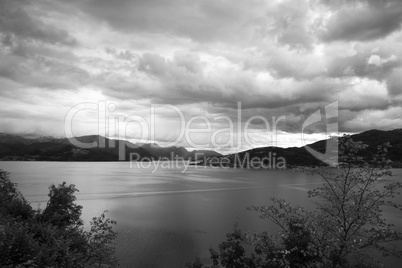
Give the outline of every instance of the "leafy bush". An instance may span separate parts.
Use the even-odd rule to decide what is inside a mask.
[[[107,218],[104,211],[99,217],[92,218],[90,231],[84,231],[82,221],[80,217],[82,206],[75,204],[76,199],[75,194],[78,190],[72,185],[68,185],[64,182],[57,186],[53,185],[49,186],[49,200],[43,211],[33,209],[18,190],[16,184],[11,182],[8,172],[0,169],[0,267],[106,267],[114,267],[119,264],[114,256],[115,250],[115,240],[117,235],[113,228],[116,222]]]
[[[47,222],[51,223],[53,225],[61,228],[72,227],[78,227],[84,224],[80,218],[81,214],[82,206],[75,204],[76,198],[74,194],[79,191],[75,187],[75,185],[68,185],[64,182],[58,186],[52,185],[49,188],[49,200],[42,214],[42,219]]]

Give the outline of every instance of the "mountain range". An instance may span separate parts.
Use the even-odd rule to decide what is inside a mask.
[[[96,142],[100,145],[103,140],[104,146],[98,146],[91,148],[81,148],[75,145],[67,138],[42,137],[38,138],[30,139],[10,134],[0,133],[0,160],[7,161],[89,161],[118,161],[121,159],[130,160],[130,154],[134,160],[149,161],[159,159],[165,159],[163,160],[178,158],[182,159],[195,160],[207,157],[219,157],[222,155],[214,151],[200,150],[188,151],[186,148],[173,146],[169,147],[161,147],[156,144],[135,144],[122,140],[115,140],[96,135],[82,136],[75,139],[86,144]],[[119,152],[124,153],[119,158]]]
[[[297,166],[315,166],[326,165],[311,154],[306,150],[306,146],[300,147],[292,147],[288,148],[274,147],[266,147],[256,148],[235,154],[224,156],[230,159],[230,165],[233,166],[240,161],[235,162],[234,159],[240,159],[241,162],[247,156],[248,159],[261,158],[275,155],[276,159],[282,158],[286,160],[286,164],[288,167]],[[377,152],[377,147],[387,142],[389,142],[391,146],[388,150],[388,157],[392,162],[392,167],[402,167],[402,129],[397,129],[388,131],[375,130],[371,130],[356,134],[350,135],[353,140],[362,142],[368,146],[361,154],[362,158],[369,159]],[[326,147],[326,140],[320,140],[307,146],[321,153],[325,153]]]
[[[226,157],[230,162],[235,158],[243,159],[247,154],[249,159],[257,157],[261,158],[270,154],[277,158],[282,157],[286,160],[286,166],[309,166],[324,165],[321,161],[317,159],[306,150],[306,146],[285,148],[271,146],[267,147],[256,148],[234,154],[223,156],[219,153],[209,150],[200,150],[188,151],[186,148],[173,146],[169,147],[162,147],[156,144],[134,144],[127,141],[119,140],[113,140],[96,135],[84,136],[76,138],[80,142],[87,143],[104,141],[104,148],[97,147],[84,149],[74,145],[66,138],[43,137],[31,139],[11,134],[0,133],[0,160],[35,161],[119,161],[119,150],[124,147],[124,153],[122,156],[126,161],[130,160],[130,154],[134,156],[134,160],[143,161],[150,161],[160,159],[173,159],[176,157],[183,159],[192,160],[205,163],[205,159],[218,158]],[[377,146],[389,141],[391,145],[388,156],[392,161],[394,167],[402,167],[402,129],[389,130],[391,131],[371,130],[357,134],[351,135],[352,139],[356,141],[361,141],[369,146],[364,152],[363,156],[369,158],[375,153]],[[326,139],[307,145],[313,149],[320,152],[325,152]]]

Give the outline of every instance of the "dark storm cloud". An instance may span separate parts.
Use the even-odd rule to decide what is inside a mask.
[[[367,126],[388,127],[402,124],[396,117],[400,112],[397,107],[402,101],[401,40],[402,0],[303,0],[297,1],[229,0],[122,0],[116,1],[104,0],[64,1],[42,0],[33,1],[15,0],[0,1],[0,102],[8,110],[7,117],[14,120],[11,107],[13,98],[28,101],[27,92],[32,91],[53,94],[65,94],[70,98],[63,107],[68,107],[82,101],[83,96],[94,102],[102,98],[114,101],[118,104],[132,102],[136,108],[152,104],[169,104],[186,107],[188,114],[220,114],[235,118],[238,101],[242,103],[243,119],[257,114],[266,117],[286,115],[286,120],[280,123],[281,129],[294,133],[299,132],[305,119],[318,109],[334,101],[339,101],[341,130],[353,131],[364,129],[363,121],[374,117],[376,122],[365,122]],[[53,100],[53,95],[40,94],[33,101],[42,104]],[[322,131],[324,126],[315,126],[310,131]],[[258,120],[252,126],[260,127]],[[20,103],[21,110],[25,111],[24,106]]]
[[[359,50],[356,54],[351,56],[347,56],[337,57],[328,62],[327,68],[328,74],[332,77],[358,77],[374,79],[381,81],[385,79],[392,71],[396,67],[401,66],[401,60],[394,55],[387,53],[382,53],[369,51]]]
[[[345,89],[346,84],[335,80],[318,78],[300,81],[290,80],[285,83],[267,84],[259,84],[255,82],[256,76],[252,73],[247,73],[240,70],[230,70],[209,75],[205,75],[205,67],[196,53],[181,51],[175,53],[173,59],[167,59],[157,54],[145,53],[139,57],[138,65],[132,76],[137,79],[123,79],[119,77],[102,76],[97,79],[104,88],[104,94],[120,99],[150,99],[155,103],[168,103],[176,105],[207,102],[219,107],[236,108],[239,101],[244,109],[259,108],[270,109],[290,106],[296,104],[332,101],[334,94]]]
[[[76,47],[78,43],[76,39],[69,34],[69,32],[51,23],[46,19],[50,10],[41,10],[42,6],[35,6],[44,3],[20,0],[13,1],[5,0],[0,2],[0,51],[0,77],[11,80],[20,85],[16,87],[2,87],[2,94],[9,90],[15,90],[15,88],[31,87],[35,87],[47,89],[75,89],[88,78],[88,74],[82,69],[74,64],[75,59],[72,53],[67,50]]]
[[[199,43],[212,42],[233,42],[238,45],[253,38],[264,38],[275,39],[278,44],[287,45],[295,49],[303,48],[310,49],[314,41],[309,24],[309,2],[305,0],[297,1],[286,0],[279,3],[256,0],[245,1],[241,0],[195,0],[191,1],[181,0],[166,1],[162,0],[138,0],[134,1],[128,0],[113,1],[103,0],[90,0],[86,1],[72,1],[71,3],[80,10],[109,25],[114,29],[129,34],[134,32],[141,33],[150,33],[165,34],[173,38],[177,37],[188,38]]]
[[[73,1],[73,4],[81,10],[102,21],[106,22],[113,28],[126,33],[139,32],[148,32],[175,35],[191,38],[195,40],[202,41],[208,40],[219,41],[225,39],[241,41],[245,32],[244,26],[254,20],[253,14],[263,2],[262,0],[238,1],[209,0],[197,0],[193,1],[179,0],[166,1],[164,0],[138,0],[134,1],[128,0],[113,1],[105,0],[90,0],[88,1]]]
[[[396,0],[388,0],[380,1],[376,0],[344,1],[330,1],[322,1],[334,8],[335,12],[329,20],[326,26],[326,30],[322,35],[323,40],[328,41],[355,41],[367,41],[385,37],[393,32],[401,30],[402,14],[402,1]]]
[[[0,77],[12,80],[26,87],[35,87],[47,89],[76,89],[87,82],[89,78],[89,74],[84,70],[70,63],[41,56],[30,54],[26,56],[12,55],[0,55]],[[7,88],[3,88],[3,92],[9,89]]]
[[[52,44],[61,44],[71,46],[76,45],[77,43],[76,39],[69,35],[67,31],[58,28],[43,21],[32,15],[35,11],[35,1],[15,0],[2,0],[0,3],[0,31],[8,37],[9,39],[11,34],[20,38]],[[2,39],[6,41],[8,39]]]

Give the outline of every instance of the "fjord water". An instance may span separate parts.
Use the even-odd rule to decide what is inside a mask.
[[[314,205],[307,197],[307,191],[322,184],[321,178],[283,170],[255,170],[223,168],[185,166],[172,163],[158,168],[152,163],[144,164],[140,167],[126,162],[0,162],[0,168],[10,172],[12,181],[17,182],[21,191],[34,208],[44,207],[47,197],[49,185],[62,183],[75,184],[80,192],[76,194],[78,203],[83,205],[83,218],[87,226],[92,217],[97,216],[104,210],[108,210],[108,216],[118,222],[117,229],[119,236],[117,242],[117,255],[122,267],[184,267],[185,262],[193,260],[195,256],[207,257],[210,246],[216,248],[219,242],[225,240],[225,234],[233,229],[233,224],[238,223],[239,228],[258,231],[265,230],[275,232],[279,230],[271,222],[259,219],[257,214],[246,211],[249,205],[269,205],[272,197],[283,198],[295,205],[301,205],[310,210]],[[394,211],[386,210],[387,216],[397,227],[402,226],[402,216]],[[394,175],[379,182],[380,184],[392,181],[402,181],[402,170],[393,170]]]

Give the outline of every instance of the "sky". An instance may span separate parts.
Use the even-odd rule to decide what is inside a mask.
[[[355,133],[373,129],[387,130],[402,128],[402,1],[398,0],[243,0],[81,0],[60,1],[56,0],[0,0],[0,132],[32,137],[51,135],[57,137],[97,134],[139,142],[152,141],[162,145],[179,145],[188,148],[212,148],[222,152],[265,146],[301,146],[336,133]],[[325,107],[332,104],[337,106],[336,118],[325,119]],[[306,126],[306,120],[317,111],[322,120]],[[336,123],[336,128],[326,128],[331,123]]]

